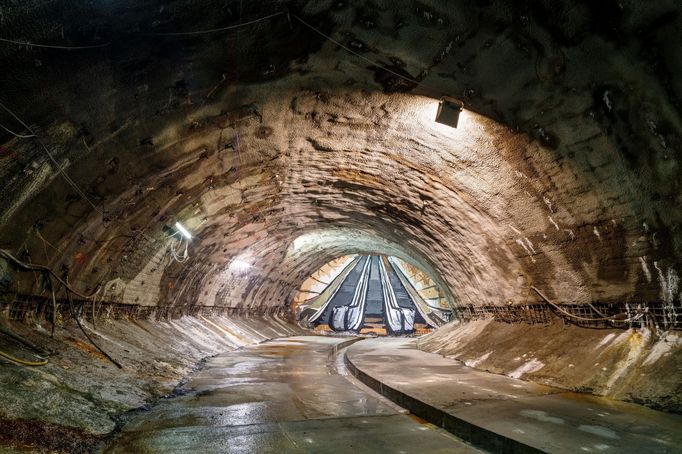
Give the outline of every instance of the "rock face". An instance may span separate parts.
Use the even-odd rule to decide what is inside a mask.
[[[332,259],[352,253],[384,253],[402,258],[431,273],[454,306],[537,303],[531,284],[559,303],[660,302],[679,307],[682,247],[680,80],[680,2],[536,2],[521,5],[511,1],[458,2],[401,0],[390,2],[272,1],[231,4],[201,1],[87,3],[79,6],[60,0],[48,3],[26,2],[1,9],[2,41],[3,85],[0,114],[2,130],[0,244],[25,259],[61,270],[79,290],[105,283],[104,299],[117,303],[182,307],[196,304],[238,307],[254,311],[288,304],[304,279]],[[193,232],[187,263],[170,258],[168,229],[178,220]],[[459,98],[466,106],[456,129],[433,122],[439,97]],[[44,290],[34,277],[5,270],[2,287],[9,294],[39,294]],[[303,234],[314,239],[295,249],[294,240]],[[252,266],[248,269],[229,266],[236,258]]]

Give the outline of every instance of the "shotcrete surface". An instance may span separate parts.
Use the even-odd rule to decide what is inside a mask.
[[[379,382],[410,396],[458,419],[545,452],[616,452],[620,453],[663,452],[680,452],[682,445],[682,416],[654,411],[645,407],[598,397],[568,392],[555,388],[526,382],[469,368],[454,360],[417,350],[415,339],[399,339],[382,338],[365,340],[348,347],[347,357],[354,366]]]
[[[46,366],[29,368],[1,360],[0,368],[0,453],[11,446],[43,452],[90,453],[96,451],[100,442],[117,429],[121,414],[135,409],[152,405],[161,397],[174,395],[183,379],[201,367],[203,358],[274,338],[300,334],[306,332],[278,317],[186,317],[167,321],[101,319],[95,327],[84,321],[84,327],[93,339],[124,367],[119,370],[91,345],[71,320],[56,328],[54,339],[50,337],[49,324],[39,321],[32,324],[11,322],[0,318],[3,328],[48,351],[49,362]],[[0,335],[0,349],[19,358],[34,359],[33,352],[4,335]]]

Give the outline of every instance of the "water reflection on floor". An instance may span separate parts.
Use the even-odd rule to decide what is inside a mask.
[[[295,453],[332,452],[337,453],[446,453],[476,451],[440,429],[398,412],[395,407],[369,391],[353,385],[347,378],[337,373],[329,354],[334,345],[344,340],[338,338],[307,336],[276,340],[217,356],[208,360],[204,368],[187,382],[188,393],[159,403],[150,410],[133,414],[107,451],[112,453],[155,452]]]

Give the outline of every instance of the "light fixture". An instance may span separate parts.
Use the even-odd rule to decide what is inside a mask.
[[[305,236],[300,236],[295,239],[294,238],[293,246],[294,250],[298,250],[302,248],[305,245],[306,241]]]
[[[176,230],[182,234],[185,238],[189,240],[192,239],[192,235],[190,233],[183,225],[176,221],[175,226]]]
[[[230,266],[230,270],[238,272],[242,272],[247,270],[251,268],[252,266],[251,264],[241,259],[235,259],[231,262]]]
[[[452,101],[444,99],[441,99],[436,115],[435,121],[442,124],[455,128],[457,128],[459,117],[464,105],[458,101]]]

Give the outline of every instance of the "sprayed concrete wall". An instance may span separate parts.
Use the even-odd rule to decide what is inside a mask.
[[[200,366],[203,358],[265,340],[305,333],[281,317],[186,317],[174,320],[156,321],[142,319],[100,320],[96,329],[84,322],[86,331],[124,368],[119,370],[91,345],[71,320],[57,330],[54,339],[50,338],[48,324],[43,321],[28,323],[13,323],[3,319],[1,326],[52,353],[46,366],[30,368],[3,362],[0,369],[0,445],[29,447],[64,452],[94,452],[99,442],[118,428],[118,421],[125,412],[146,407],[163,396],[170,396],[183,378]],[[27,360],[33,358],[31,352],[0,333],[0,349]]]
[[[4,103],[36,134],[37,140],[0,132],[1,211],[0,245],[36,262],[67,270],[72,283],[82,290],[104,282],[109,301],[127,304],[216,305],[257,309],[288,305],[305,278],[333,258],[363,251],[402,257],[433,275],[455,304],[495,305],[539,302],[528,286],[535,285],[557,302],[630,301],[680,304],[679,274],[682,269],[679,85],[679,46],[673,45],[681,19],[679,2],[535,2],[522,8],[514,1],[470,2],[400,0],[396,2],[264,1],[245,4],[242,18],[259,18],[287,8],[293,15],[280,14],[240,35],[152,36],[156,33],[201,30],[238,21],[231,8],[195,15],[215,8],[180,0],[160,3],[94,2],[75,8],[68,2],[27,2],[2,13],[5,34],[36,42],[102,43],[100,51],[67,52],[2,43]],[[162,228],[180,219],[195,235],[187,264],[169,260],[169,239]],[[439,97],[445,95],[461,98],[466,107],[457,130],[434,122]],[[6,292],[42,293],[40,285],[5,272],[1,278]],[[15,117],[3,109],[0,120],[8,129],[30,135]],[[254,265],[249,273],[232,270],[229,265],[236,257]],[[301,234],[317,239],[299,250],[291,246]],[[345,45],[354,55],[324,38],[306,23]],[[40,36],[26,30],[25,23],[43,23]]]
[[[460,324],[451,323],[420,339],[418,345],[420,349],[460,360],[468,366],[495,373],[581,392],[585,392],[643,404],[655,408],[682,413],[682,337],[676,332],[657,332],[649,329],[609,330],[587,329],[563,324],[558,321],[547,326],[499,323],[489,319]]]
[[[244,2],[243,11],[201,0],[84,2],[27,0],[1,10],[2,35],[19,40],[0,44],[3,73],[0,148],[0,246],[26,262],[46,264],[86,294],[102,285],[98,299],[110,303],[190,311],[196,304],[256,312],[289,307],[302,281],[332,259],[348,254],[375,253],[397,256],[433,276],[455,307],[511,307],[542,303],[532,285],[559,304],[626,303],[663,306],[667,322],[681,315],[682,231],[682,123],[680,115],[682,47],[676,44],[682,22],[680,1],[492,1],[408,0],[355,2],[308,0]],[[441,352],[471,349],[465,360],[531,379],[550,370],[553,356],[565,358],[551,375],[556,383],[675,407],[679,388],[665,373],[636,377],[632,363],[651,371],[677,356],[673,354],[646,364],[650,352],[660,352],[666,344],[649,344],[628,331],[615,333],[613,360],[598,359],[574,375],[579,359],[602,355],[604,331],[561,331],[556,328],[488,324],[479,334],[487,342],[457,341],[457,331],[476,324],[447,328],[426,340]],[[48,294],[45,282],[0,260],[0,303]],[[193,234],[187,263],[172,259],[167,227],[180,220]],[[439,98],[445,95],[458,98],[466,105],[457,129],[434,123]],[[157,35],[217,28],[274,14],[281,13],[244,31],[191,35]],[[31,46],[25,42],[101,46],[77,51]],[[186,339],[186,332],[148,327],[172,345],[171,338]],[[50,387],[54,377],[48,373],[43,380],[25,380],[21,386]],[[237,259],[250,264],[248,271],[231,266]],[[543,357],[523,360],[542,346]],[[29,403],[13,406],[18,418]],[[195,353],[181,363],[184,368],[198,357]],[[164,352],[167,363],[178,352]]]

